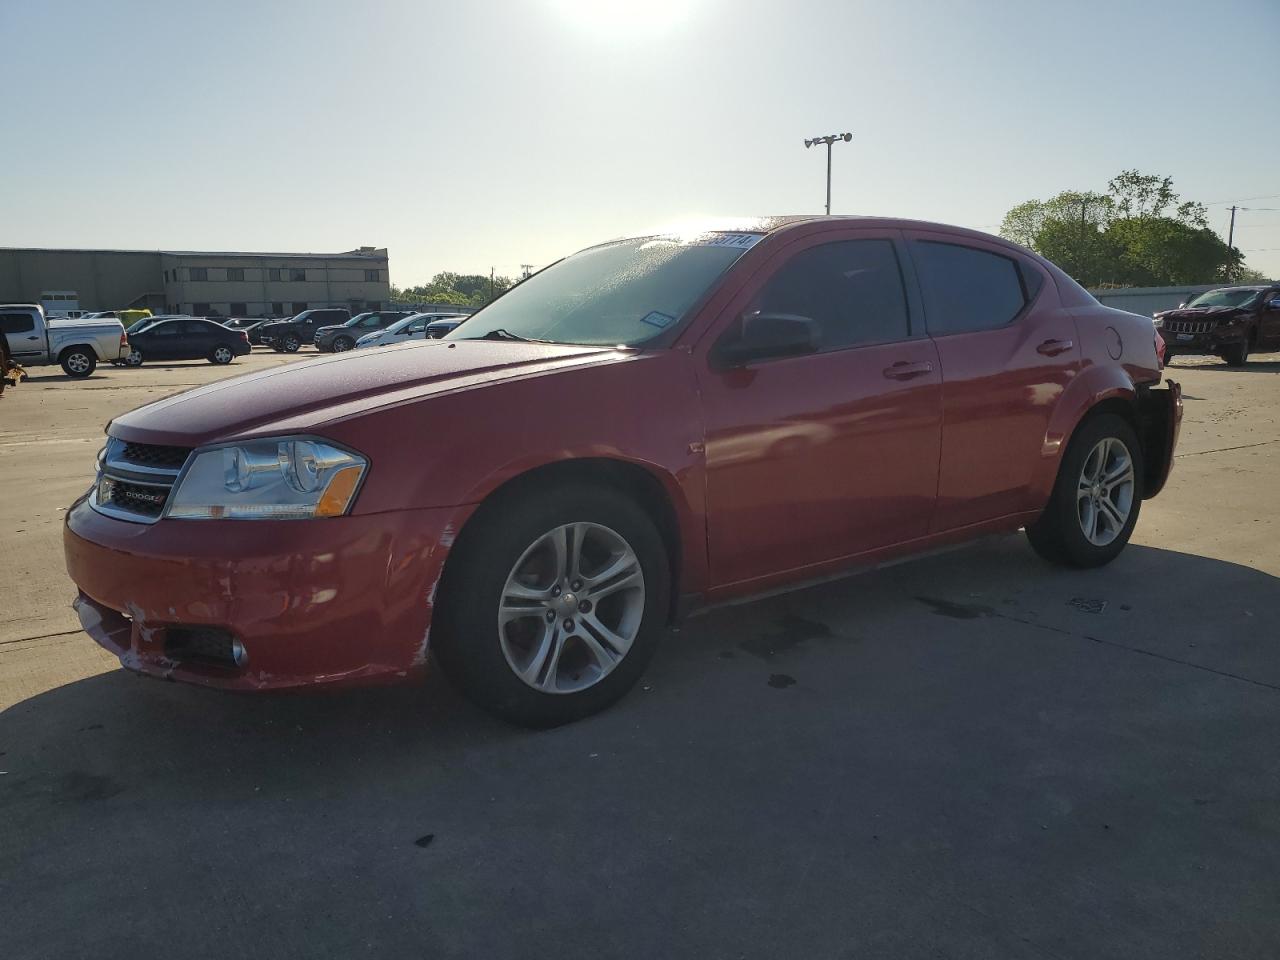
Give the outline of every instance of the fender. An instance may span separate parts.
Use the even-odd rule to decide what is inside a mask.
[[[1131,404],[1136,403],[1137,389],[1121,367],[1088,365],[1072,380],[1056,403],[1041,450],[1041,459],[1033,474],[1031,485],[1032,499],[1047,503],[1056,480],[1060,462],[1068,441],[1089,411],[1106,400],[1118,398]]]
[[[455,508],[455,515],[443,535],[441,545],[447,550],[481,503],[504,485],[540,469],[577,463],[616,464],[638,468],[658,483],[672,509],[680,541],[680,593],[700,593],[706,589],[709,574],[705,534],[704,463],[700,451],[690,451],[690,457],[676,475],[658,463],[623,454],[616,446],[594,445],[580,449],[572,448],[558,450],[549,455],[527,455],[510,460],[485,475],[468,490],[464,504]]]

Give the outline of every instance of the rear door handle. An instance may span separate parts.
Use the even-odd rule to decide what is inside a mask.
[[[899,361],[882,371],[885,378],[899,380],[906,380],[932,373],[933,369],[933,363],[928,361],[918,362]]]
[[[39,340],[39,337],[34,335],[26,338],[27,340],[31,341],[35,341]]]
[[[1063,340],[1051,339],[1043,342],[1036,349],[1038,353],[1048,356],[1054,356],[1070,350],[1074,347],[1073,341],[1068,339]]]

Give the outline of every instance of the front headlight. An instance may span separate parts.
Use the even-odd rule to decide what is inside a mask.
[[[198,451],[173,493],[166,517],[178,519],[294,519],[344,516],[352,503],[368,464],[365,457],[318,440],[303,437],[253,441]]]

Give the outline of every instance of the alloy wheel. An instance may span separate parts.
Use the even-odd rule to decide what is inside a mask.
[[[1135,473],[1132,457],[1126,445],[1115,437],[1107,437],[1098,442],[1085,460],[1077,486],[1077,514],[1082,532],[1094,546],[1108,546],[1122,533],[1132,511],[1135,491]]]
[[[68,356],[66,362],[68,370],[75,374],[83,374],[89,371],[90,366],[88,357],[81,353],[73,353]]]
[[[559,526],[536,539],[515,563],[502,589],[497,626],[501,648],[509,666],[524,683],[542,692],[554,694],[576,693],[597,684],[621,663],[638,636],[645,607],[644,575],[636,552],[620,534],[603,525],[583,522]]]
[[[229,347],[222,346],[215,349],[214,354],[215,361],[221,364],[227,364],[231,362],[233,358],[232,352]]]

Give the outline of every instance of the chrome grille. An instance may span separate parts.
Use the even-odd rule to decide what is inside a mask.
[[[1164,322],[1163,328],[1171,333],[1198,334],[1209,333],[1216,325],[1216,321],[1208,320],[1168,320]]]
[[[111,437],[105,449],[97,479],[89,500],[91,508],[106,515],[133,522],[153,523],[162,516],[174,484],[192,451],[187,447],[130,443]]]

